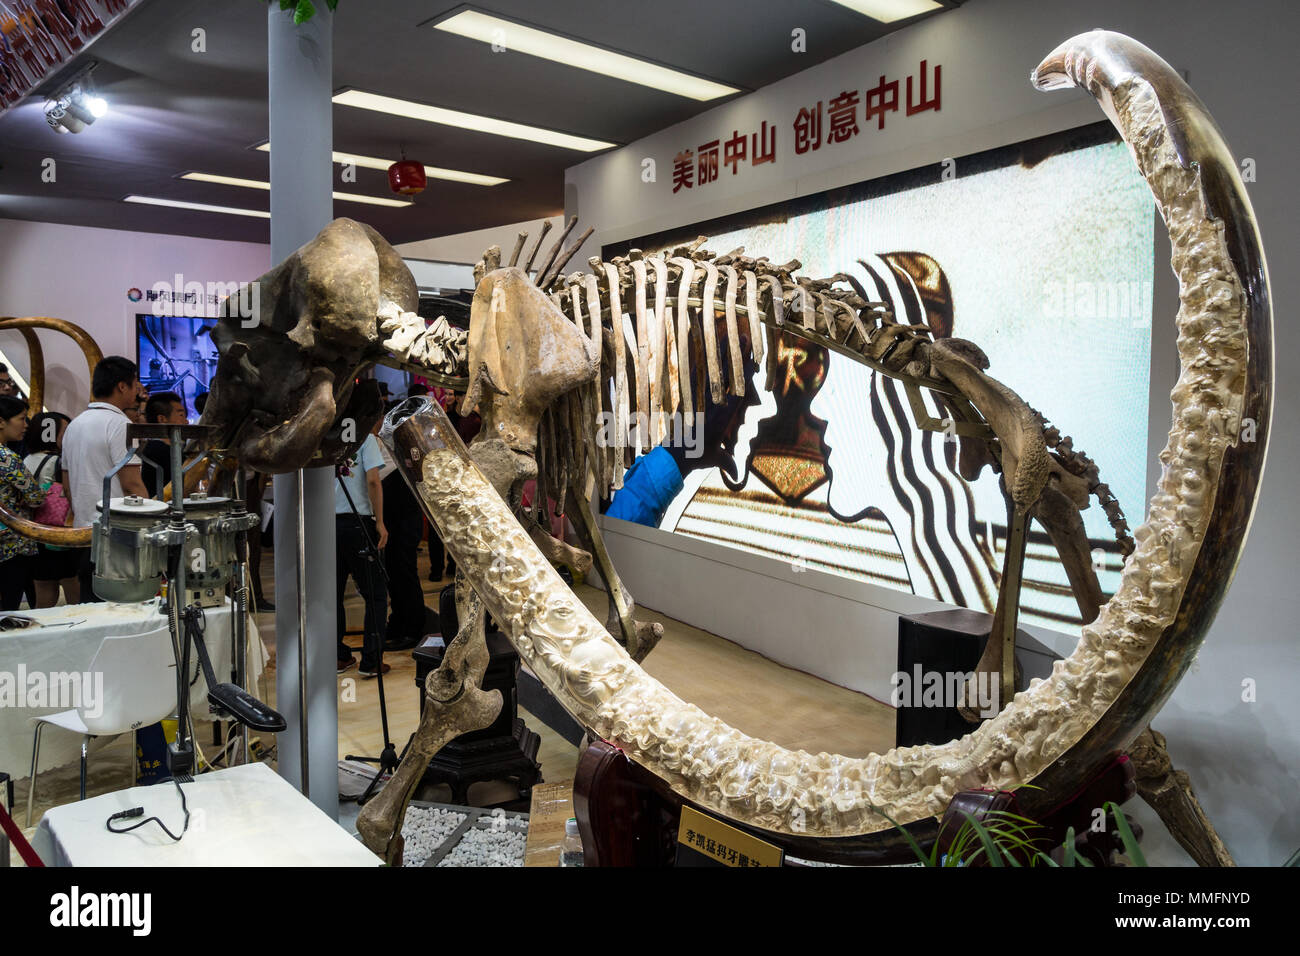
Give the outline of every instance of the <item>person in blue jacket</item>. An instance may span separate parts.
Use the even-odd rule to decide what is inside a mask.
[[[694,408],[704,410],[703,437],[673,433],[662,444],[636,459],[624,475],[622,488],[616,493],[605,515],[658,528],[669,505],[682,490],[686,473],[696,469],[719,467],[734,480],[739,480],[734,451],[740,426],[748,409],[760,401],[753,383],[756,366],[750,354],[748,333],[742,330],[740,340],[747,389],[744,396],[728,394],[723,404],[713,404],[707,393],[696,395]],[[725,326],[720,320],[718,340],[722,354],[721,368],[730,368],[728,342]],[[692,422],[687,428],[699,426]]]

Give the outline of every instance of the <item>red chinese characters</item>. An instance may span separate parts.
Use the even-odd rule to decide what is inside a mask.
[[[844,91],[838,96],[832,99],[828,105],[829,131],[827,137],[828,142],[844,142],[858,134],[857,109],[859,98],[856,91]]]
[[[693,185],[694,161],[694,154],[692,150],[687,149],[680,152],[674,157],[673,180],[673,193],[678,192],[682,187],[690,189]]]
[[[881,74],[875,84],[860,94],[855,90],[843,91],[825,103],[819,100],[815,106],[800,108],[793,122],[796,155],[818,150],[824,144],[847,142],[860,133],[859,115],[865,128],[875,119],[877,130],[884,130],[888,113],[897,113],[900,108],[900,81]],[[929,110],[939,111],[941,104],[941,66],[935,64],[932,80],[927,60],[921,60],[918,75],[907,75],[905,82],[905,115],[910,116]],[[826,129],[823,139],[823,105],[825,109]]]
[[[876,131],[883,131],[890,113],[908,116],[941,109],[942,67],[936,63],[931,69],[928,60],[921,60],[917,71],[901,80],[882,74],[865,89],[842,90],[835,96],[799,108],[791,126],[794,154],[800,155],[819,150],[825,145],[846,143],[870,130],[874,119]],[[776,126],[763,121],[760,129],[749,134],[733,129],[729,135],[679,152],[674,159],[672,192],[701,187],[718,180],[721,169],[737,176],[747,162],[751,167],[776,162]]]
[[[723,167],[729,170],[731,175],[736,175],[747,161],[752,166],[776,162],[776,127],[763,120],[759,130],[746,134],[734,129],[727,140],[716,139],[698,146],[693,150],[687,147],[675,155],[673,163],[673,193],[699,186],[704,186],[717,180]]]
[[[906,115],[910,116],[923,111],[932,109],[936,111],[940,110],[941,76],[941,65],[936,64],[934,68],[934,79],[933,98],[927,100],[927,60],[922,60],[920,64],[919,77],[919,98],[914,106],[913,99],[913,77],[909,75],[906,81]]]
[[[698,147],[697,156],[697,183],[702,186],[717,179],[719,166],[718,161],[718,154],[719,140],[715,139]]]
[[[794,121],[794,147],[796,155],[821,148],[823,103],[818,100],[815,109],[805,108],[800,109]]]

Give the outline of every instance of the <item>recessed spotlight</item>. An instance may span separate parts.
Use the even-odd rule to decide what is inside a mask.
[[[832,1],[882,23],[890,23],[942,8],[943,4],[934,0],[832,0]]]
[[[466,10],[433,25],[435,29],[493,45],[493,49],[519,52],[700,101],[704,101],[741,92],[738,88],[711,81],[626,55],[473,10]]]
[[[269,219],[271,214],[267,211],[230,207],[134,195],[128,195],[122,200],[126,202],[173,207],[190,210],[249,216],[259,218]]]
[[[509,182],[509,179],[482,174],[435,167],[426,165],[424,169],[427,177],[478,185],[491,186]],[[360,167],[386,171],[394,161],[392,160],[334,151],[331,158],[334,163],[343,165],[354,164]],[[257,150],[270,153],[269,143],[262,143],[256,147]]]
[[[357,90],[347,90],[334,96],[333,101],[340,105],[356,107],[428,122],[587,152],[610,148],[618,144],[458,111]]]
[[[93,93],[91,74],[97,64],[92,62],[45,102],[44,112],[47,124],[58,133],[80,133],[107,112],[108,104],[103,98]]]
[[[270,191],[270,182],[197,172],[188,172],[181,175],[182,179]],[[394,207],[407,207],[413,205],[411,201],[343,192],[334,190],[332,194],[335,200]]]

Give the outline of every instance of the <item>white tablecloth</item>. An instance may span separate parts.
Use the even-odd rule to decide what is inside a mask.
[[[171,782],[132,788],[51,809],[45,813],[34,836],[32,845],[49,866],[379,866],[382,861],[263,763],[256,763],[199,775],[192,783],[182,784],[191,814],[190,830],[174,844],[154,822],[125,835],[107,832],[105,820],[120,810],[144,807],[144,817],[157,816],[178,834],[184,818],[176,788]],[[140,821],[135,819],[116,822],[118,828]]]
[[[14,613],[38,620],[42,626],[0,632],[0,672],[16,682],[22,664],[27,675],[88,671],[104,636],[145,632],[162,620],[157,600],[136,604],[90,603]],[[17,780],[29,776],[34,725],[31,718],[69,708],[22,706],[32,701],[18,699],[13,707],[0,700],[0,768]],[[205,640],[218,680],[228,680],[231,669],[231,606],[228,600],[224,606],[205,608]],[[80,737],[56,728],[47,728],[41,738],[41,770],[79,760]],[[266,653],[250,614],[247,668],[254,694],[266,660]],[[210,716],[206,682],[201,672],[191,692],[191,713],[197,718]],[[197,653],[191,647],[191,668],[198,669]]]

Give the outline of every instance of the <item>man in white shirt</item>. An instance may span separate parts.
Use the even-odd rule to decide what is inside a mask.
[[[62,453],[62,482],[72,506],[67,520],[72,527],[89,527],[96,517],[96,503],[103,499],[103,479],[123,457],[128,447],[126,432],[129,420],[124,410],[138,404],[143,387],[139,380],[135,363],[121,356],[109,356],[100,361],[92,375],[92,401],[85,411],[72,420],[64,434]],[[111,496],[135,495],[149,497],[140,473],[140,461],[134,460],[118,472],[111,484]],[[89,548],[84,548],[80,557],[81,596],[83,601],[96,600],[92,587],[93,567]]]

